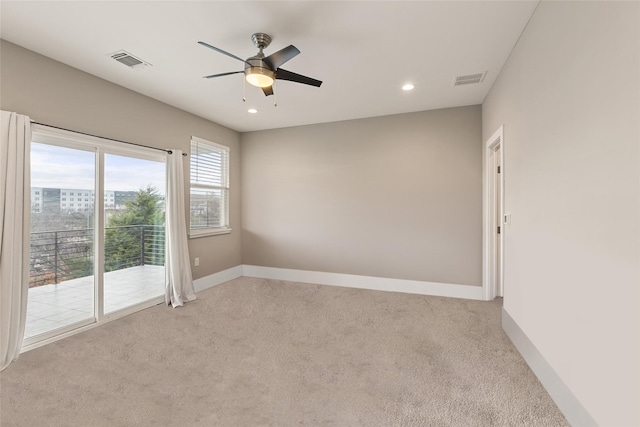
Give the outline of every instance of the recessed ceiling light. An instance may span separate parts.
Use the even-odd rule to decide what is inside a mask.
[[[258,111],[258,110],[254,108],[251,108],[247,111],[252,114],[256,114]]]
[[[402,90],[407,91],[413,90],[415,86],[412,84],[408,83],[402,86]]]

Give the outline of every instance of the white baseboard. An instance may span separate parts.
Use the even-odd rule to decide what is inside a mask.
[[[504,330],[527,363],[571,425],[584,427],[597,426],[595,421],[539,351],[504,308],[502,309],[502,326]]]
[[[243,266],[239,265],[210,275],[194,280],[194,288],[196,292],[199,292],[242,276]]]
[[[462,285],[376,277],[334,273],[266,267],[250,265],[242,265],[242,276],[326,285],[395,292],[479,300],[484,300],[483,288],[479,286]]]

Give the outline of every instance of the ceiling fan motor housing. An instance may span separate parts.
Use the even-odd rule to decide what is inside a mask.
[[[262,87],[271,86],[271,84],[275,79],[275,72],[268,67],[264,62],[261,57],[256,56],[246,59],[244,72],[246,80],[255,86]],[[256,83],[261,81],[265,82],[264,84]],[[270,82],[269,85],[265,83]],[[260,77],[264,75],[264,78]]]

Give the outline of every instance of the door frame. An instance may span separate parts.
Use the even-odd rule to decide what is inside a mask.
[[[485,300],[492,300],[499,295],[498,282],[497,278],[501,277],[504,289],[504,194],[505,172],[504,153],[505,149],[503,124],[498,129],[485,143],[483,149],[483,279],[483,293]],[[500,192],[496,191],[495,179],[497,160],[495,152],[496,147],[500,147],[499,156],[501,167],[501,173],[496,175],[500,183]],[[502,217],[498,219],[494,207],[499,203],[501,207]],[[501,226],[501,234],[495,232],[497,226]],[[496,246],[499,242],[500,251],[496,255]],[[496,267],[499,260],[499,269]]]

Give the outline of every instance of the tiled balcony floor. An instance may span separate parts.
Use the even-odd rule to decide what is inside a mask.
[[[62,327],[94,317],[94,276],[85,277],[62,282],[56,285],[47,285],[31,288],[29,290],[25,339]],[[163,266],[144,265],[105,273],[104,280],[104,292],[105,314],[125,308],[148,300],[164,294],[165,275]]]

